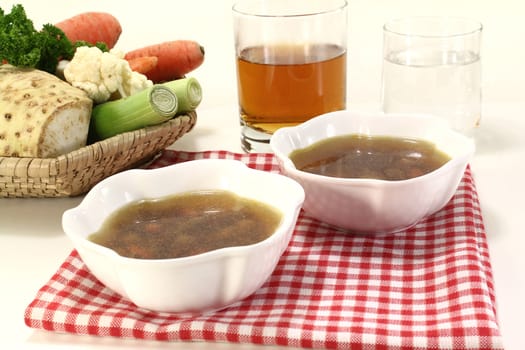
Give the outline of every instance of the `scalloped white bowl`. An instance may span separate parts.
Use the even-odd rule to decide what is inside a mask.
[[[200,313],[224,308],[252,294],[269,278],[290,240],[305,196],[302,187],[296,182],[282,175],[251,169],[238,160],[205,159],[190,161],[153,170],[136,169],[122,172],[105,179],[93,187],[78,206],[64,212],[62,220],[63,228],[91,272],[105,285],[119,294],[130,299],[137,306],[156,311],[183,313]],[[273,206],[282,212],[282,220],[272,235],[263,241],[251,245],[223,248],[184,258],[147,260],[123,257],[110,249],[92,242],[86,237],[99,229],[105,219],[113,212],[127,203],[146,198],[156,198],[189,190],[226,190]]]
[[[302,185],[306,193],[306,197],[303,208],[307,214],[322,221],[344,229],[365,233],[384,233],[398,231],[409,227],[444,207],[453,196],[461,180],[467,165],[474,153],[475,147],[473,140],[449,128],[447,123],[438,118],[424,115],[411,115],[374,113],[362,113],[343,110],[318,116],[297,126],[281,128],[272,135],[270,142],[271,148],[278,160],[282,172]],[[450,156],[451,160],[435,171],[415,178],[399,181],[392,181],[369,179],[338,178],[318,175],[298,170],[288,156],[291,152],[330,137],[356,133],[424,139],[435,143],[438,148]]]

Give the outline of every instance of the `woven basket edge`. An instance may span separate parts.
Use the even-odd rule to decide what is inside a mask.
[[[120,134],[94,143],[54,158],[32,158],[0,157],[0,198],[5,197],[54,197],[75,196],[87,192],[87,188],[72,188],[67,178],[72,175],[63,171],[73,159],[81,159],[94,153],[102,152],[106,149],[111,149],[114,144],[127,145],[155,134],[162,134],[166,129],[168,136],[158,153],[183,135],[193,129],[197,118],[197,113],[193,111],[186,114],[178,116],[161,124],[152,126]],[[6,187],[13,185],[8,182],[11,177],[26,178],[27,182],[15,184],[25,188],[26,192],[15,192]],[[34,180],[39,181],[43,178],[51,183],[47,189],[34,191],[28,187]],[[129,167],[138,165],[142,161],[147,161],[153,154],[126,165]],[[46,176],[41,176],[42,172]]]

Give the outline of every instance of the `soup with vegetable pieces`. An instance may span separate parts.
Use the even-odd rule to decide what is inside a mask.
[[[269,237],[280,223],[282,215],[278,209],[258,201],[241,197],[229,191],[221,190],[189,192],[150,200],[142,200],[130,203],[113,213],[103,224],[100,230],[90,235],[88,239],[96,243],[114,250],[119,254],[126,257],[145,259],[164,259],[190,256],[226,247],[250,245],[261,241]]]

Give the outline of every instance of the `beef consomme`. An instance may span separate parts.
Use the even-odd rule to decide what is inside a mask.
[[[434,144],[429,141],[385,136],[370,136],[357,134],[332,137],[313,144],[305,148],[293,151],[289,156],[297,168],[303,171],[332,177],[351,178],[369,178],[387,180],[403,180],[415,177],[431,172],[450,160],[449,156],[436,148]]]
[[[249,245],[263,240],[270,236],[281,221],[282,215],[279,210],[259,201],[241,197],[229,191],[224,190],[198,191],[169,196],[153,200],[141,200],[128,204],[111,215],[103,224],[99,231],[90,235],[87,239],[112,249],[122,256],[145,259],[163,259],[189,256],[225,247]]]

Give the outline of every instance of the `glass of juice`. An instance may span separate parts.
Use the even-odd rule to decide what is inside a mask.
[[[482,24],[475,20],[465,18],[439,17],[413,17],[390,20],[384,26],[382,93],[382,105],[385,113],[419,113],[436,115],[444,119],[455,129],[466,134],[472,133],[475,127],[479,125],[481,117],[481,58],[480,51]]]
[[[233,12],[239,110],[241,129],[241,145],[246,152],[270,152],[269,140],[273,132],[281,127],[296,125],[321,114],[346,108],[347,4],[347,0],[241,0],[233,5]]]

